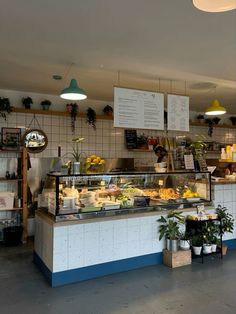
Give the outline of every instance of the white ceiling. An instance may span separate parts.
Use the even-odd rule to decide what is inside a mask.
[[[50,94],[59,94],[60,90],[68,85],[70,78],[75,77],[78,81],[80,86],[87,91],[88,98],[109,101],[113,101],[113,85],[157,91],[160,83],[160,91],[184,94],[186,85],[187,93],[191,96],[190,109],[202,111],[208,104],[216,96],[229,112],[236,114],[236,10],[222,13],[207,13],[199,11],[193,7],[191,0],[74,0],[1,0],[0,21],[0,89],[10,89]],[[191,88],[194,83],[210,82],[217,85],[217,89],[211,88],[206,90]],[[53,74],[63,75],[63,81],[55,81],[51,78]],[[118,80],[118,71],[120,71],[120,80]],[[76,64],[70,68],[71,63]]]

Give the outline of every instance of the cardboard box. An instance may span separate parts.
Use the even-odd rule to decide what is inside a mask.
[[[173,268],[179,267],[191,264],[192,259],[191,258],[191,250],[180,250],[176,252],[174,252],[164,249],[163,252],[163,262],[165,265],[170,267]]]
[[[0,210],[13,210],[14,206],[14,193],[10,192],[0,192]]]

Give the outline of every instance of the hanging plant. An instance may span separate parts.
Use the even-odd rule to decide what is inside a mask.
[[[7,117],[6,113],[7,114],[10,114],[12,111],[12,107],[10,106],[10,102],[8,98],[1,98],[0,96],[0,117],[4,118],[5,122]]]
[[[103,113],[108,116],[112,116],[113,114],[113,109],[110,105],[106,105],[103,109]]]
[[[213,120],[211,119],[205,119],[206,125],[207,123],[209,128],[208,129],[208,135],[211,137],[213,133]]]
[[[78,111],[78,105],[75,103],[70,103],[72,104],[67,104],[66,107],[68,113],[69,111],[71,118],[71,128],[73,134],[75,130],[75,123]]]
[[[93,109],[89,107],[87,110],[87,123],[92,126],[95,131],[96,129],[96,113]]]

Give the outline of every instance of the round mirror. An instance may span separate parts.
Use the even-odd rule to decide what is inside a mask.
[[[42,152],[46,148],[48,144],[48,140],[47,136],[42,130],[38,129],[31,129],[27,131],[26,131],[24,135],[23,136],[23,142],[29,153],[38,153]]]

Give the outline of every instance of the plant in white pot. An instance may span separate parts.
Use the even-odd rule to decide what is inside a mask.
[[[190,248],[190,234],[186,231],[182,232],[180,234],[179,246],[181,250],[189,250]]]
[[[164,236],[167,242],[167,250],[169,250],[175,252],[178,250],[178,242],[180,235],[180,224],[184,224],[184,217],[181,212],[175,211],[171,211],[166,217],[162,216],[158,219],[159,224],[160,222],[159,229],[159,240],[161,240]]]
[[[203,238],[201,234],[195,234],[192,238],[191,243],[192,241],[192,245],[193,253],[196,255],[201,255],[202,248],[203,242]]]

